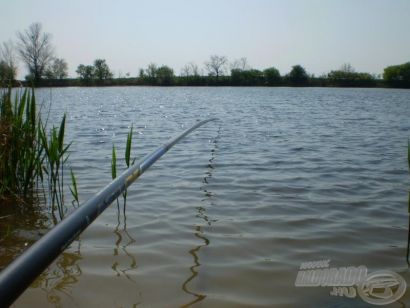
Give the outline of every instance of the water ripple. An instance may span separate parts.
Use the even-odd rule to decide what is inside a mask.
[[[173,149],[129,189],[125,216],[113,205],[80,237],[81,249],[75,250],[75,244],[69,250],[76,258],[64,256],[45,273],[54,283],[48,284],[42,279],[18,301],[16,306],[58,304],[64,306],[110,307],[115,306],[171,307],[180,306],[223,307],[305,307],[362,305],[361,300],[330,297],[326,288],[294,288],[294,282],[300,263],[312,260],[330,259],[333,267],[365,265],[372,271],[379,269],[395,270],[408,277],[405,256],[407,220],[407,196],[410,183],[406,163],[406,149],[410,128],[409,91],[388,89],[248,88],[184,88],[121,87],[117,88],[75,88],[53,89],[51,121],[57,123],[64,110],[68,112],[67,140],[74,140],[71,150],[71,164],[77,175],[81,200],[85,200],[110,181],[111,143],[118,145],[119,170],[124,170],[123,156],[127,131],[132,123],[135,129],[133,155],[140,158],[197,120],[215,116],[221,119],[221,124],[210,124],[191,135]],[[39,101],[48,97],[50,89],[39,90]],[[66,282],[64,292],[57,288],[58,281]],[[401,300],[409,304],[409,294]]]

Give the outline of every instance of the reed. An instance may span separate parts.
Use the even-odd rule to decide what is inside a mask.
[[[65,131],[66,115],[64,115],[59,127],[54,127],[47,133],[46,124],[42,122],[37,106],[34,91],[27,89],[17,92],[12,99],[11,88],[1,91],[0,104],[0,199],[18,200],[25,204],[30,204],[36,199],[40,184],[44,190],[45,175],[47,178],[47,186],[49,193],[52,215],[57,208],[61,220],[64,215],[64,165],[68,157],[67,151],[71,144],[65,145],[64,139]],[[78,201],[78,193],[74,174],[70,173],[75,182],[73,189]]]
[[[128,169],[130,166],[131,148],[132,142],[133,130],[133,126],[132,124],[129,133],[128,131],[127,138],[126,146],[125,157],[125,161]],[[135,157],[134,159],[131,165],[133,165],[135,161]]]
[[[79,206],[79,195],[77,187],[77,183],[75,175],[72,169],[70,169],[71,182],[70,191],[74,199],[72,202],[73,206]]]
[[[112,179],[115,179],[117,175],[116,166],[116,160],[117,162],[116,155],[116,151],[114,143],[112,149],[112,154],[111,169]]]
[[[125,158],[125,163],[127,168],[128,168],[133,165],[134,165],[136,158],[134,158],[131,162],[131,152],[132,144],[133,130],[133,126],[132,124],[130,130],[127,134],[126,146],[124,158]],[[115,145],[113,144],[112,150],[111,171],[112,179],[115,179],[117,175],[117,158]],[[126,204],[127,192],[126,188],[123,193],[124,205]],[[117,198],[117,202],[118,204],[118,200]]]
[[[26,90],[15,95],[14,101],[12,101],[11,90],[3,90],[0,101],[0,197],[2,199],[12,197],[16,197],[24,199],[31,197],[34,189],[34,185],[38,179],[42,179],[43,175],[42,163],[44,156],[42,147],[38,137],[38,133],[41,121],[37,114],[37,110],[35,98],[33,90]]]
[[[130,162],[131,156],[131,150],[133,131],[133,126],[132,124],[129,133],[128,131],[127,137],[125,155],[125,161],[127,168],[128,168],[135,163],[135,157],[132,162]],[[125,189],[123,193],[124,203],[124,207],[125,207],[127,196],[127,189]]]
[[[50,131],[49,135],[46,134],[46,129],[44,125],[40,125],[39,134],[40,140],[45,153],[45,161],[47,166],[44,170],[48,177],[49,196],[51,201],[51,210],[53,215],[57,209],[61,220],[64,216],[64,185],[63,181],[64,177],[64,165],[68,158],[67,151],[72,143],[65,145],[64,142],[65,129],[66,115],[64,115],[59,127],[59,128],[53,126]]]

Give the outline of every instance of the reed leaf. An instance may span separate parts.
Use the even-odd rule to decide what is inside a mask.
[[[77,183],[76,178],[72,169],[70,169],[71,181],[72,186],[70,186],[70,191],[74,199],[73,204],[74,206],[74,202],[76,202],[78,207],[79,203],[79,196],[77,187]]]
[[[61,122],[58,137],[58,146],[59,152],[62,152],[64,143],[65,125],[66,119],[66,115],[65,113]]]
[[[112,179],[115,179],[117,175],[116,166],[116,151],[115,146],[113,143],[112,152],[112,156],[111,167],[111,171]]]
[[[127,135],[126,149],[125,154],[125,159],[127,167],[131,166],[130,165],[131,148],[132,142],[133,129],[133,125],[131,125],[130,131]]]

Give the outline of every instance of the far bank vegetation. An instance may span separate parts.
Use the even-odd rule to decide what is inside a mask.
[[[34,23],[25,30],[17,34],[16,41],[9,40],[0,45],[0,87],[25,85],[30,86],[105,86],[128,85],[175,86],[323,86],[346,87],[391,87],[410,88],[410,62],[386,67],[382,75],[376,75],[365,72],[358,72],[349,64],[344,64],[339,68],[319,76],[312,75],[300,64],[295,64],[288,73],[283,74],[273,65],[263,69],[252,68],[245,57],[231,61],[226,56],[220,55],[212,55],[200,66],[192,62],[187,63],[177,74],[169,65],[158,65],[152,62],[144,68],[136,69],[137,73],[133,77],[131,73],[113,73],[105,59],[97,57],[92,64],[81,64],[76,67],[77,78],[68,78],[68,64],[66,60],[57,56],[50,33],[44,32],[40,23]],[[28,72],[24,81],[16,81],[18,63],[20,59],[25,65]]]

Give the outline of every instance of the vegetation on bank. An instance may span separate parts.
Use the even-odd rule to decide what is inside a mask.
[[[65,131],[65,114],[59,126],[47,129],[47,121],[44,122],[40,116],[41,111],[38,107],[33,90],[26,90],[12,94],[10,89],[2,91],[0,99],[0,201],[6,201],[14,200],[16,204],[33,204],[40,194],[47,192],[52,215],[56,220],[55,211],[61,220],[65,215],[64,201],[64,165],[68,157],[67,151],[70,145],[65,143],[64,139]],[[74,190],[76,192],[76,186],[74,174],[72,174]]]
[[[272,69],[268,69],[263,71],[255,70],[237,72],[233,72],[231,76],[220,76],[217,78],[214,76],[181,76],[151,77],[140,78],[138,77],[125,77],[100,80],[96,79],[86,79],[86,80],[74,78],[60,79],[45,79],[40,81],[35,85],[38,87],[69,87],[92,86],[260,86],[273,87],[277,86],[302,87],[394,87],[380,79],[362,80],[351,81],[349,80],[334,80],[324,77],[314,77],[310,76],[304,81],[296,82],[285,76],[278,78],[269,74],[265,71]],[[33,83],[25,81],[20,83],[26,87]]]
[[[309,86],[332,87],[391,87],[410,88],[410,62],[402,65],[392,66],[385,69],[383,79],[365,72],[356,72],[350,64],[344,64],[339,70],[333,70],[326,75],[318,76],[310,75],[302,65],[294,65],[289,73],[282,76],[277,68],[271,67],[261,70],[250,68],[246,63],[246,59],[242,58],[240,62],[245,64],[240,67],[234,65],[240,60],[231,63],[230,75],[226,64],[218,58],[226,58],[213,55],[208,63],[208,71],[206,75],[194,63],[190,63],[185,66],[179,76],[175,75],[174,71],[171,67],[164,65],[158,66],[152,62],[144,69],[140,69],[137,77],[124,76],[116,78],[104,59],[96,59],[93,65],[78,65],[77,72],[80,78],[66,78],[62,79],[50,78],[44,78],[36,82],[36,86],[45,87],[88,86]],[[215,64],[211,65],[212,59],[219,59]],[[31,81],[25,81],[22,85],[30,85]]]
[[[129,73],[120,74],[114,79],[114,74],[104,59],[96,59],[92,65],[80,64],[76,70],[78,78],[68,78],[68,64],[64,59],[56,57],[55,50],[51,43],[51,34],[42,31],[41,23],[33,23],[25,31],[17,33],[17,43],[10,41],[2,43],[0,47],[0,86],[16,86],[20,85],[31,86],[106,86],[129,85],[186,86],[323,86],[346,87],[393,87],[410,88],[410,62],[398,65],[386,67],[382,77],[363,72],[356,72],[350,64],[344,64],[341,68],[319,76],[310,75],[301,65],[294,65],[289,73],[281,75],[278,69],[273,66],[262,70],[255,69],[250,66],[245,57],[230,62],[225,56],[211,55],[202,68],[191,62],[185,65],[177,75],[171,67],[164,65],[158,66],[152,62],[144,69],[139,69],[138,76],[133,76]],[[17,81],[17,58],[23,61],[29,72],[24,82]]]
[[[38,203],[40,199],[45,201],[49,207],[54,223],[64,218],[67,209],[65,202],[64,181],[67,171],[65,166],[69,155],[68,150],[71,144],[65,142],[66,115],[63,115],[60,125],[49,128],[47,121],[47,110],[42,110],[42,106],[38,107],[33,90],[26,89],[13,91],[9,88],[0,90],[0,204],[3,205],[7,203],[14,204],[17,210],[19,204],[31,206]],[[127,135],[125,155],[125,167],[128,168],[134,164],[135,158],[131,159],[131,150],[133,135],[133,125]],[[69,188],[73,199],[71,203],[75,206],[79,206],[79,196],[76,177],[71,169],[70,171],[71,182]],[[111,167],[113,180],[117,175],[117,163],[115,146],[113,144],[113,157]],[[125,204],[127,194],[126,190],[123,195]],[[46,116],[44,120],[41,115]]]
[[[390,66],[384,69],[384,72],[383,77],[386,83],[393,87],[395,87],[410,88],[410,62],[408,62],[403,64],[399,65]]]
[[[0,177],[1,181],[0,192],[0,199],[6,198],[7,196],[16,195],[26,198],[32,193],[36,179],[43,177],[42,163],[44,159],[44,155],[39,136],[39,128],[41,124],[37,116],[37,108],[34,95],[26,90],[21,97],[17,98],[13,101],[11,95],[11,91],[7,91],[1,95],[0,102],[0,132],[1,136],[0,145]]]

